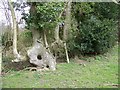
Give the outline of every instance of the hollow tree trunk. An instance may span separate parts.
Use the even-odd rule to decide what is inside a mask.
[[[33,38],[33,45],[27,52],[30,62],[31,63],[35,65],[40,68],[50,67],[49,68],[49,69],[54,71],[55,69],[56,71],[56,60],[52,54],[51,52],[50,54],[50,50],[49,52],[47,48],[46,50],[46,46],[49,47],[47,42],[46,33],[45,31],[41,33],[43,34],[41,35],[38,29],[37,31],[35,28],[31,26],[30,28],[32,32]],[[30,13],[31,15],[35,13],[36,10],[35,7],[36,4],[35,3],[31,5]],[[41,40],[39,39],[42,38]],[[45,47],[44,45],[45,42]]]
[[[40,68],[50,67],[49,68],[49,69],[54,71],[55,69],[56,71],[56,61],[53,55],[51,54],[53,53],[49,53],[51,52],[47,49],[46,48],[44,45],[44,41],[47,45],[48,45],[46,37],[46,34],[44,38],[45,38],[45,41],[41,40],[43,39],[40,40],[40,32],[39,31],[34,29],[33,31],[32,29],[33,39],[33,47],[32,45],[31,50],[30,48],[27,52],[27,54],[29,58],[30,63],[34,64],[35,65]]]
[[[49,65],[49,69],[54,71],[55,69],[56,71],[56,61],[54,57],[53,57],[51,53],[47,52],[46,48],[44,47],[41,41],[37,40],[33,47],[29,50],[28,51],[28,55],[30,59],[30,63],[31,63],[41,68],[48,67]]]

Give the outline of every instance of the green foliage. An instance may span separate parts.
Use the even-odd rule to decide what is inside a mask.
[[[58,17],[60,13],[63,9],[63,7],[64,3],[59,3],[53,2],[55,3],[51,2],[39,2],[41,3],[36,3],[35,6],[34,12],[30,12],[30,15],[26,15],[25,13],[23,18],[26,20],[27,24],[28,29],[29,28],[32,27],[36,29],[37,30],[50,30],[54,28],[52,27],[55,27],[57,20],[58,22]]]
[[[19,36],[17,37],[19,38],[18,41],[18,48],[21,48],[19,47],[23,48],[21,46],[28,47],[30,47],[32,44],[32,32],[27,30],[26,30],[22,32],[21,32]]]
[[[75,41],[77,45],[78,44],[79,46],[78,47],[82,53],[92,53],[96,54],[99,53],[103,53],[105,52],[114,45],[117,37],[117,28],[115,23],[117,23],[112,20],[113,19],[109,20],[105,19],[103,21],[99,20],[98,20],[94,17],[92,16],[91,18],[84,23],[81,24],[81,29],[79,29],[80,35],[78,35]]]
[[[6,33],[2,35],[1,36],[1,43],[4,47],[7,40],[7,34]]]
[[[117,21],[116,19],[118,11],[117,10],[117,6],[115,4],[111,3],[86,3],[78,3],[77,2],[77,7],[75,3],[74,5],[73,3],[73,12],[74,10],[73,17],[74,15],[77,22],[77,29],[79,29],[75,32],[79,32],[71,39],[73,39],[71,45],[69,46],[73,47],[69,49],[74,52],[76,52],[77,51],[76,50],[82,53],[83,54],[97,54],[106,52],[110,48],[114,45],[117,39]],[[111,8],[111,6],[113,6],[116,8]],[[78,8],[74,8],[75,6]],[[101,6],[102,8],[102,9],[100,8]],[[81,11],[82,9],[82,13]],[[84,12],[84,16],[83,14]],[[73,51],[74,49],[75,51]]]
[[[106,3],[96,3],[94,6],[94,12],[95,10],[94,15],[96,15],[100,17],[98,18],[102,20],[106,18],[107,19],[112,19],[117,20],[118,18],[117,19],[119,11],[118,7],[119,7],[117,4],[110,2]]]
[[[68,43],[68,46],[69,52],[74,53],[76,52],[77,53],[79,52],[84,54],[85,53],[89,53],[94,54],[103,53],[107,51],[113,46],[117,39],[117,24],[118,6],[113,3],[91,3],[85,2],[87,3],[82,3],[76,2],[78,3],[72,3],[72,17],[76,18],[75,19],[72,23],[72,27],[70,31]],[[62,10],[63,10],[64,4],[63,2],[58,3],[54,2],[41,2],[35,4],[34,12],[30,12],[30,14],[24,14],[24,17],[22,17],[26,20],[27,24],[28,29],[29,28],[33,27],[34,29],[41,30],[46,30],[47,32],[48,38],[49,36],[48,42],[49,42],[52,36],[53,39],[53,31],[55,27],[57,22],[59,21],[58,17]],[[60,33],[60,35],[64,35],[62,34]],[[62,30],[59,31],[62,32]],[[60,37],[61,39],[61,36]]]
[[[8,41],[12,41],[12,35],[10,31],[9,32],[8,31],[4,32],[1,36],[1,43],[4,47]]]
[[[85,3],[76,2],[78,3],[74,3],[72,4],[73,10],[73,17],[75,17],[78,23],[85,21],[91,13],[94,13],[94,8],[93,8],[95,4],[96,3],[91,3],[83,2]]]

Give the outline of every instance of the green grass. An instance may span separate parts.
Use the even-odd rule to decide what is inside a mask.
[[[102,55],[91,57],[84,58],[90,61],[90,62],[87,63],[85,67],[84,65],[79,65],[71,61],[69,64],[65,63],[58,64],[57,66],[57,70],[53,72],[54,71],[35,72],[37,71],[12,71],[6,75],[2,78],[3,84],[3,88],[113,88],[115,87],[111,85],[114,84],[118,84],[118,46],[116,46],[108,53],[102,56]]]

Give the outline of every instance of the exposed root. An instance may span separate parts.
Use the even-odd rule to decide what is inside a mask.
[[[37,72],[45,71],[49,71],[49,69],[45,67],[44,68],[36,67],[27,67],[29,68],[25,68],[25,70],[34,71],[39,71]]]

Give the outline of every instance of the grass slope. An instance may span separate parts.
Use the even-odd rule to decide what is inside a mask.
[[[70,62],[70,64],[64,63],[58,64],[57,66],[57,70],[53,72],[51,71],[38,72],[34,71],[12,71],[3,77],[3,88],[76,88],[74,87],[79,88],[112,88],[116,87],[111,84],[118,84],[118,46],[115,46],[110,52],[105,55],[101,56],[89,57],[85,58],[83,58],[88,60],[91,61],[87,63],[86,66],[82,65],[79,65],[73,62]]]

